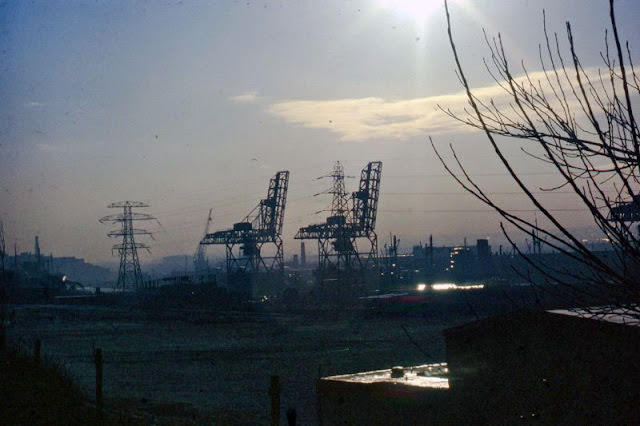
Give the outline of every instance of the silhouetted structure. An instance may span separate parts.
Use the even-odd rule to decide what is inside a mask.
[[[616,203],[614,207],[610,209],[608,220],[612,222],[630,222],[628,223],[640,222],[640,195],[634,195],[632,202],[620,202]],[[640,226],[638,229],[639,236],[640,234]]]
[[[383,267],[381,271],[381,275],[384,279],[385,285],[394,287],[398,283],[399,275],[398,273],[401,269],[398,259],[398,249],[400,242],[396,235],[389,234],[389,243],[384,245],[385,262],[383,262]]]
[[[36,271],[38,274],[42,273],[42,259],[39,242],[39,236],[35,236],[34,249],[35,256],[36,262]]]
[[[382,162],[377,161],[368,163],[361,173],[358,191],[353,192],[349,200],[344,184],[344,171],[340,162],[336,162],[333,172],[328,176],[333,178],[333,185],[331,190],[327,192],[333,195],[333,199],[330,214],[325,223],[315,224],[300,228],[295,237],[297,239],[317,239],[319,259],[318,263],[320,279],[334,278],[341,274],[347,276],[352,272],[377,266],[377,237],[375,230]],[[365,251],[358,250],[358,239],[366,240],[368,246]]]
[[[206,257],[205,245],[198,243],[198,244],[194,258],[194,272],[196,278],[202,278],[208,275],[208,261]],[[210,208],[203,236],[203,240],[209,234],[209,230],[212,219],[212,210]]]
[[[453,147],[446,155],[432,141],[432,146],[445,169],[463,188],[500,215],[504,223],[503,230],[513,249],[560,291],[571,305],[585,296],[600,296],[604,306],[632,306],[640,311],[637,261],[640,257],[640,241],[631,228],[640,215],[640,201],[637,194],[637,183],[639,179],[640,147],[639,119],[636,98],[639,92],[636,69],[631,59],[633,55],[616,21],[615,0],[610,0],[603,62],[604,70],[595,73],[592,68],[583,67],[570,22],[566,22],[566,45],[543,23],[544,41],[537,52],[542,72],[536,75],[527,71],[531,67],[523,65],[517,72],[499,37],[484,36],[491,60],[486,64],[488,73],[501,89],[499,102],[489,94],[474,90],[454,40],[449,10],[445,0],[447,32],[456,67],[456,73],[466,95],[469,107],[458,113],[443,106],[442,110],[465,125],[481,131],[506,176],[537,212],[533,217],[508,207],[471,173]],[[575,231],[575,217],[558,214],[551,201],[530,181],[517,171],[516,160],[501,141],[505,138],[524,143],[533,160],[549,166],[556,180],[551,191],[567,190],[573,194],[607,240],[610,250],[629,267],[603,261]],[[529,261],[530,257],[541,255],[543,245],[585,266],[579,278],[562,268],[552,269]],[[526,254],[509,234],[509,228],[526,233],[532,239],[533,247]],[[578,289],[571,283],[577,280],[583,285]]]
[[[143,229],[137,229],[133,227],[133,220],[152,220],[156,219],[149,214],[134,212],[132,208],[138,208],[149,207],[148,204],[135,201],[123,201],[110,204],[107,208],[122,208],[123,212],[119,214],[108,215],[100,219],[101,223],[109,222],[114,223],[120,223],[123,228],[115,230],[108,233],[108,237],[122,237],[122,243],[113,245],[112,250],[117,250],[120,257],[120,262],[118,278],[115,290],[124,291],[133,286],[134,290],[145,287],[140,265],[137,250],[139,248],[143,248],[149,251],[149,247],[142,243],[135,242],[135,235],[151,235],[151,233]]]
[[[4,280],[5,272],[5,260],[6,254],[5,245],[4,228],[3,223],[0,219],[0,261],[1,271],[2,277],[1,275],[0,279]]]
[[[429,424],[476,425],[511,424],[593,424],[622,425],[637,424],[640,420],[639,389],[640,369],[636,361],[640,340],[640,329],[635,312],[605,308],[608,314],[594,315],[586,311],[520,311],[481,320],[445,331],[447,362],[327,377],[317,380],[318,412],[321,424],[384,425]]]
[[[234,224],[232,229],[206,234],[199,244],[203,245],[214,244],[226,246],[226,261],[227,275],[231,281],[240,281],[244,278],[251,280],[251,276],[261,272],[282,276],[284,266],[283,259],[283,244],[281,236],[285,209],[289,175],[289,171],[279,171],[270,181],[267,197],[261,201],[242,221]],[[275,252],[269,256],[261,251],[266,244],[272,245]],[[239,248],[238,253],[234,253],[235,248]]]
[[[640,222],[640,195],[635,195],[632,202],[619,202],[613,207],[611,209],[609,213],[609,221],[630,222]]]
[[[459,418],[458,424],[512,424],[530,421],[542,424],[639,424],[640,410],[636,402],[640,396],[640,388],[636,385],[640,379],[640,369],[635,361],[640,346],[640,327],[633,311],[603,307],[584,310],[524,311],[485,319],[445,331],[451,396],[457,402],[456,411]]]

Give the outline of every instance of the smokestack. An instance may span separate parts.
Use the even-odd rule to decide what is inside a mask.
[[[38,266],[40,263],[41,255],[39,243],[39,237],[37,236],[35,236],[35,255]]]
[[[305,247],[305,243],[303,242],[301,242],[300,251],[300,264],[303,266],[307,265],[306,264],[306,258]]]
[[[429,257],[430,265],[429,265],[432,269],[434,266],[434,262],[433,243],[433,236],[431,233],[429,236]]]
[[[43,268],[42,265],[41,255],[39,243],[39,237],[35,235],[35,249],[36,267],[38,272],[41,272]]]

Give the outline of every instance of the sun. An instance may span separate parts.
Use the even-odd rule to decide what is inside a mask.
[[[378,0],[381,7],[391,10],[401,18],[413,20],[417,24],[423,24],[427,19],[441,8],[443,4],[442,0]]]

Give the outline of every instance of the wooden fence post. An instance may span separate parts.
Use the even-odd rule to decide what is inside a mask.
[[[280,389],[279,376],[275,375],[272,375],[270,384],[269,393],[271,400],[271,426],[278,426],[280,417]]]
[[[36,339],[34,343],[34,360],[38,363],[40,363],[41,359],[41,343],[42,345],[41,339]]]
[[[101,348],[96,348],[94,352],[94,359],[96,375],[96,385],[95,389],[96,405],[99,410],[103,409],[102,408],[103,380],[103,357]]]
[[[288,426],[296,426],[297,420],[297,413],[295,409],[291,408],[289,408],[286,413],[287,423],[288,421]]]

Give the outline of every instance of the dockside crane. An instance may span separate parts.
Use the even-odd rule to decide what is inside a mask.
[[[267,197],[259,202],[257,206],[241,221],[234,224],[232,229],[224,230],[206,234],[200,244],[205,245],[211,244],[218,245],[224,245],[226,249],[226,267],[228,277],[254,275],[259,273],[276,274],[284,274],[282,231],[289,177],[289,171],[279,171],[270,179]],[[266,245],[271,249],[271,253],[263,252]]]
[[[321,280],[342,274],[348,275],[352,273],[377,268],[377,236],[375,232],[375,225],[381,175],[382,162],[376,161],[367,164],[361,173],[358,190],[352,193],[350,200],[344,188],[344,173],[339,161],[335,164],[332,176],[334,178],[332,207],[331,212],[324,223],[314,224],[300,228],[294,238],[316,240],[318,244],[318,257],[319,273]],[[359,242],[362,249],[358,248]]]
[[[640,194],[634,195],[632,201],[627,202],[619,201],[612,207],[609,215],[608,220],[616,222],[640,222]]]

